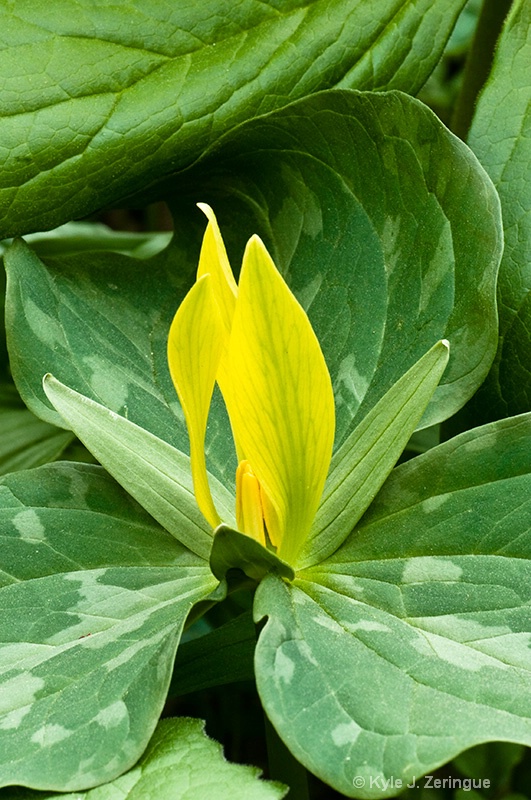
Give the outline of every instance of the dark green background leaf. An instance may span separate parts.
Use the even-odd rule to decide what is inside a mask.
[[[525,0],[516,0],[502,32],[490,78],[479,100],[469,136],[469,143],[495,184],[501,198],[505,239],[505,248],[499,276],[500,341],[495,361],[487,380],[473,402],[471,412],[478,421],[525,412],[531,410],[531,84],[530,75],[531,53],[531,4]]]
[[[26,0],[15,15],[11,7],[0,8],[0,30],[5,44],[0,50],[1,163],[0,238],[55,226],[114,202],[193,162],[215,139],[240,122],[318,90],[339,85],[364,89],[399,88],[413,93],[420,88],[438,59],[465,0],[293,0],[243,1],[236,4],[222,0],[209,0],[172,6],[129,0],[97,7],[88,0],[57,0],[47,5],[38,0]]]
[[[36,467],[59,458],[67,446],[74,438],[70,433],[47,423],[35,417],[29,410],[22,408],[11,408],[0,405],[0,474],[5,474],[9,472]]]
[[[170,696],[178,696],[216,686],[241,681],[254,681],[254,671],[253,660],[256,641],[256,631],[251,614],[247,612],[204,635],[181,644],[178,651],[169,692]]]

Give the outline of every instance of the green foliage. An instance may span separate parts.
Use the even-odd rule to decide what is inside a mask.
[[[12,474],[0,483],[3,548],[1,602],[2,726],[0,730],[0,785],[20,783],[38,788],[64,790],[90,786],[112,778],[131,766],[148,742],[164,702],[180,632],[192,605],[209,594],[215,583],[205,563],[186,550],[131,501],[99,467],[65,464]]]
[[[182,450],[187,447],[187,435],[166,365],[166,337],[172,315],[190,284],[197,260],[196,241],[205,224],[193,204],[199,194],[215,207],[236,263],[247,237],[258,230],[308,314],[322,345],[334,385],[337,411],[336,446],[381,397],[437,340],[446,337],[452,346],[452,361],[423,421],[424,426],[450,416],[471,396],[488,371],[496,346],[495,279],[501,253],[501,224],[498,197],[472,153],[448,132],[428,109],[406,95],[328,92],[248,123],[222,142],[174,188],[176,233],[173,245],[147,263],[115,254],[66,257],[44,263],[20,243],[5,256],[8,273],[8,324],[12,369],[25,401],[34,412],[51,422],[60,422],[45,399],[40,374],[30,367],[34,358],[62,382],[133,421]],[[220,402],[210,413],[210,470],[226,481],[234,474],[235,462],[227,457],[227,423]],[[193,201],[186,197],[193,186]]]
[[[5,38],[0,67],[4,82],[1,125],[3,188],[0,204],[6,211],[0,222],[3,237],[50,228],[135,192],[193,162],[218,137],[241,122],[323,88],[339,86],[373,89],[396,88],[417,91],[436,63],[464,0],[361,0],[345,4],[343,0],[278,0],[266,3],[245,0],[236,6],[226,0],[206,0],[199,4],[187,3],[168,10],[166,3],[129,0],[108,7],[81,0],[63,0],[51,4],[30,0],[16,17],[8,6],[0,11],[0,28]]]
[[[382,796],[381,785],[395,776],[410,782],[473,744],[495,738],[531,743],[530,706],[518,688],[530,679],[528,616],[531,540],[528,534],[531,515],[531,414],[466,433],[395,469],[360,524],[341,548],[324,562],[300,573],[290,589],[272,578],[260,585],[255,615],[269,618],[257,646],[256,671],[258,686],[267,713],[296,757],[345,794],[365,798],[395,795],[396,787]],[[352,786],[364,790],[352,795]],[[311,733],[319,727],[319,739]]]
[[[111,782],[82,794],[46,794],[29,791],[21,791],[11,796],[13,800],[77,800],[82,797],[92,800],[165,800],[183,800],[187,798],[214,797],[218,800],[280,800],[287,794],[287,788],[271,782],[258,781],[259,771],[250,767],[228,764],[223,758],[220,747],[204,734],[201,723],[193,719],[181,718],[164,720],[159,723],[143,756],[131,771]]]
[[[530,364],[531,342],[531,216],[531,108],[529,94],[529,65],[531,58],[531,6],[524,0],[514,3],[500,40],[491,76],[480,98],[468,141],[492,179],[500,195],[503,211],[505,247],[498,285],[500,332],[498,351],[490,373],[474,404],[474,413],[485,419],[528,411],[531,405],[531,369]]]
[[[281,0],[166,4],[161,0],[107,4],[30,1],[0,9],[2,236],[31,235],[4,244],[7,281],[0,363],[0,800],[152,798],[282,798],[288,788],[259,778],[261,770],[228,763],[181,701],[217,691],[217,717],[237,717],[235,681],[255,686],[267,720],[270,776],[284,775],[294,800],[307,799],[303,767],[345,797],[427,799],[526,798],[526,746],[531,745],[530,642],[531,477],[530,204],[531,13],[525,0],[513,2],[465,145],[415,96],[438,62],[465,0]],[[210,486],[223,523],[213,532],[195,504],[185,421],[167,368],[166,347],[171,318],[194,282],[204,221],[194,206],[207,201],[216,212],[236,275],[246,240],[258,232],[315,329],[332,379],[336,410],[335,449],[320,508],[298,562],[290,565],[236,528],[234,473],[237,462],[227,413],[217,389],[211,406],[205,447]],[[116,233],[93,221],[71,222],[124,200],[137,206],[163,199],[172,210],[175,233]],[[413,432],[445,421],[462,431],[449,441],[411,446],[407,462],[394,467]],[[452,758],[445,771],[477,784],[426,784]],[[261,764],[263,751],[242,751],[243,727],[233,757]],[[466,71],[473,74],[481,43],[481,26]],[[460,108],[466,106],[471,84],[466,80]],[[206,699],[192,713],[208,715]]]

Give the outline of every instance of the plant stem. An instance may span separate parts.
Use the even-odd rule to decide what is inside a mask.
[[[290,790],[287,796],[288,800],[310,800],[306,768],[298,762],[281,740],[264,712],[264,720],[269,766],[269,778],[283,782],[289,786]]]
[[[478,95],[487,79],[491,69],[496,44],[500,31],[511,5],[512,0],[484,0],[472,44],[466,61],[462,86],[452,118],[451,127],[454,133],[464,140],[466,139],[472,120]]]

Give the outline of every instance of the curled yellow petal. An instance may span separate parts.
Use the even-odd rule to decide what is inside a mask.
[[[218,304],[223,322],[228,333],[230,332],[237,294],[237,286],[230,266],[225,247],[214,212],[208,204],[198,203],[198,206],[208,219],[208,224],[204,234],[197,273],[198,280],[207,273],[211,275],[213,293]]]
[[[222,393],[228,391],[228,383],[230,379],[227,374],[227,346],[232,325],[238,290],[215,215],[211,207],[203,203],[197,203],[198,206],[208,219],[208,224],[204,234],[197,273],[198,280],[206,274],[210,274],[213,295],[217,303],[226,334],[224,338],[225,345],[220,356],[216,378]],[[244,452],[234,429],[233,434],[238,460],[242,462],[245,458]]]
[[[275,530],[268,531],[271,541],[277,544],[279,556],[292,563],[304,542],[319,504],[331,457],[335,425],[334,401],[330,377],[319,343],[304,311],[279,273],[261,240],[255,236],[249,241],[244,255],[232,328],[227,355],[228,384],[221,386],[235,435],[268,499],[266,519]]]
[[[206,274],[196,282],[179,307],[171,324],[168,342],[168,360],[170,373],[182,407],[189,434],[191,467],[195,495],[199,508],[209,523],[214,527],[218,525],[220,520],[213,502],[208,482],[204,448],[207,419],[217,372],[227,336],[214,295],[211,276]]]

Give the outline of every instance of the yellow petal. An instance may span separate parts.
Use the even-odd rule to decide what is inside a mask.
[[[320,346],[306,315],[278,271],[260,239],[254,236],[249,242],[244,256],[238,291],[238,297],[228,349],[229,387],[222,386],[233,430],[272,508],[264,507],[270,540],[278,544],[278,555],[292,563],[304,542],[319,504],[331,457],[335,424],[334,402],[330,377]]]
[[[208,218],[208,225],[204,234],[197,273],[198,280],[206,274],[210,274],[212,279],[212,287],[226,330],[230,332],[237,294],[237,286],[229,263],[224,244],[213,210],[207,204],[197,203],[198,206]]]
[[[213,502],[208,482],[204,449],[206,426],[217,371],[227,336],[214,295],[211,276],[206,275],[195,283],[179,307],[171,325],[168,342],[168,360],[170,373],[182,407],[189,433],[191,466],[195,495],[199,508],[209,523],[214,527],[221,522]]]

